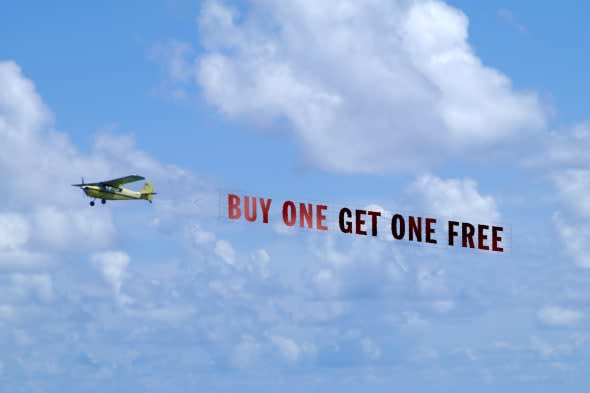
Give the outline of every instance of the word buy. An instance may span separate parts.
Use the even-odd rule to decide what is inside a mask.
[[[411,215],[394,214],[390,217],[383,216],[381,212],[343,207],[338,210],[338,228],[342,233],[356,235],[378,237],[383,226],[381,222],[387,220],[388,234],[394,239],[435,244],[439,244],[436,234],[437,224],[437,219],[433,217],[423,217]],[[503,227],[484,224],[473,224],[466,222],[449,220],[445,223],[446,229],[445,243],[449,246],[453,246],[497,252],[504,252],[503,242]],[[324,204],[303,203],[287,200],[280,203],[280,216],[284,225],[288,227],[298,227],[325,231],[329,230],[327,219],[329,212],[329,207]],[[267,224],[271,221],[272,198],[267,198],[227,194],[227,211],[229,220],[238,220],[243,219],[250,222],[260,222]]]

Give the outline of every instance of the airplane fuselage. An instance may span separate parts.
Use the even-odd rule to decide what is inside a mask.
[[[72,186],[81,188],[85,195],[93,199],[90,203],[90,207],[95,205],[95,199],[100,199],[101,203],[105,204],[107,200],[146,200],[151,203],[155,194],[153,191],[153,185],[150,181],[146,182],[141,190],[137,191],[124,188],[120,185],[134,182],[146,179],[142,176],[136,175],[131,175],[123,177],[94,183],[84,183],[83,179],[81,184],[72,184]]]
[[[147,199],[139,192],[127,189],[120,187],[111,187],[107,186],[103,187],[99,186],[83,186],[81,187],[86,195],[90,197],[105,200],[128,200]]]

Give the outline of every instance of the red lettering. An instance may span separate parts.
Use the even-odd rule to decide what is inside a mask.
[[[310,202],[310,204],[299,203],[300,209],[300,227],[304,228],[304,220],[307,225],[308,229],[313,227],[313,206]]]
[[[399,214],[395,214],[392,218],[391,223],[391,229],[392,235],[396,240],[400,240],[404,237],[405,233],[405,222],[403,216]]]
[[[434,235],[435,229],[431,226],[436,223],[436,219],[434,218],[427,218],[425,219],[426,233],[426,241],[427,243],[436,244],[437,240],[432,238],[433,233]]]
[[[356,223],[355,224],[355,233],[359,235],[367,235],[367,232],[362,227],[365,223],[364,219],[361,218],[361,216],[365,215],[367,211],[363,210],[358,210],[358,208],[355,212]]]
[[[282,212],[283,220],[286,226],[291,226],[295,225],[297,218],[296,211],[296,207],[293,201],[286,201],[283,203]]]
[[[260,203],[262,211],[263,217],[263,223],[268,223],[269,221],[269,211],[272,201],[272,199],[270,198],[266,200],[262,198],[260,198]]]
[[[417,241],[421,241],[421,217],[418,217],[417,222],[415,217],[411,216],[409,216],[409,239],[410,241],[414,240],[414,236],[415,236]]]
[[[449,221],[448,224],[448,245],[453,247],[454,243],[454,237],[458,235],[458,233],[454,228],[459,225],[459,222],[455,221]]]
[[[352,225],[350,221],[345,221],[345,217],[346,215],[349,220],[351,218],[352,214],[350,209],[346,208],[342,208],[339,213],[339,226],[340,230],[344,233],[351,233],[352,231]]]
[[[327,207],[326,205],[319,205],[316,207],[316,211],[317,229],[320,230],[328,230],[328,227],[323,224],[326,218],[325,214],[323,214]]]
[[[246,220],[252,222],[256,221],[257,215],[257,210],[256,197],[251,197],[245,196],[244,199],[244,215]],[[252,208],[250,208],[250,203],[252,203]]]
[[[228,194],[228,218],[231,219],[238,219],[241,217],[240,202],[240,198],[238,195],[232,194]]]
[[[474,242],[473,237],[475,230],[474,226],[472,224],[468,223],[462,223],[462,247],[467,247],[467,243],[469,243],[469,248],[474,248]]]
[[[373,236],[377,236],[378,225],[377,224],[377,218],[382,215],[381,214],[380,212],[370,211],[366,212],[371,216],[371,235]]]
[[[503,231],[503,227],[492,226],[492,249],[493,251],[502,252],[505,250],[497,244],[502,240],[502,237],[498,235],[498,232],[502,232]]]
[[[487,238],[487,235],[483,232],[487,230],[488,230],[489,226],[487,225],[479,224],[478,227],[478,248],[481,250],[489,250],[489,246],[485,245],[484,242]]]

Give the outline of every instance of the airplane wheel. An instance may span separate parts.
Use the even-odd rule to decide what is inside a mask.
[[[94,201],[90,201],[89,205],[90,203],[90,206],[94,206],[95,204],[95,202]]]
[[[102,199],[101,202],[102,204],[106,204],[106,200],[104,199]]]

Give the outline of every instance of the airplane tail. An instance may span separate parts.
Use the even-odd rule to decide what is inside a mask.
[[[153,192],[153,185],[149,180],[148,183],[147,181],[141,190],[140,189],[141,197],[142,199],[146,199],[147,200],[151,203],[153,199],[153,195],[157,194]]]

